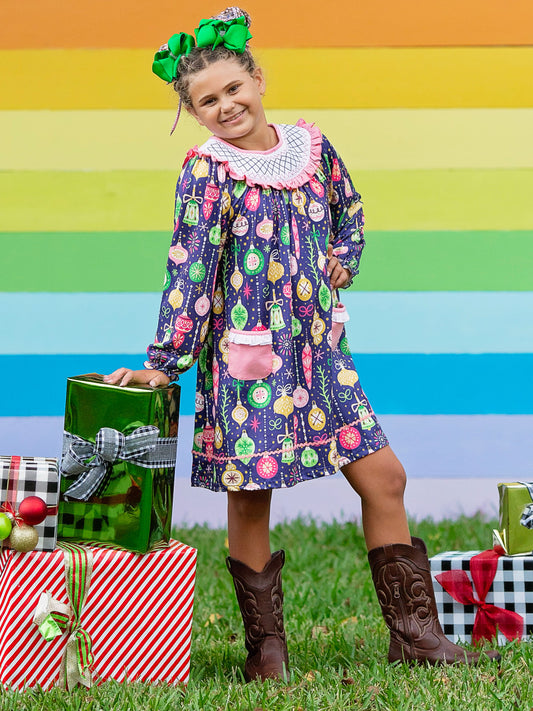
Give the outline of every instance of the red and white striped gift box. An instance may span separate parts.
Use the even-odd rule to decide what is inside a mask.
[[[119,680],[164,681],[171,684],[187,683],[189,677],[191,632],[197,550],[177,541],[171,541],[168,548],[141,555],[121,550],[88,546],[94,558],[89,590],[81,615],[81,627],[91,636],[94,661],[91,668],[94,684],[110,679]],[[64,553],[61,548],[51,552],[18,553],[7,549],[0,553],[0,683],[6,688],[23,689],[39,685],[46,689],[58,684],[62,659],[69,636],[68,632],[47,642],[40,634],[33,619],[41,594],[47,590],[57,602],[68,604],[65,580]]]

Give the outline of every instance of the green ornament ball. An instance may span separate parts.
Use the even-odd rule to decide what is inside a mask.
[[[12,528],[12,524],[8,516],[4,513],[0,513],[0,540],[4,540],[8,538],[11,533]]]

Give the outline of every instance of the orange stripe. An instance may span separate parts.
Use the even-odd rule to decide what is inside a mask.
[[[527,45],[533,43],[533,3],[529,0],[507,0],[504,4],[482,0],[432,0],[428,2],[413,0],[337,0],[330,12],[321,0],[309,0],[305,3],[280,1],[247,0],[246,7],[253,19],[252,29],[255,47],[344,47],[409,46]],[[224,6],[212,0],[199,0],[194,3],[178,3],[174,0],[161,0],[155,5],[149,0],[112,0],[80,0],[68,3],[59,3],[55,0],[3,0],[0,21],[0,48],[158,48],[173,32],[186,31],[191,33],[202,17],[208,17]]]

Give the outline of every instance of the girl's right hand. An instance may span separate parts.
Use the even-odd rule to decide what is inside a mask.
[[[112,384],[119,384],[119,386],[125,386],[129,384],[148,384],[152,387],[165,386],[169,384],[170,379],[164,372],[150,369],[132,370],[125,368],[120,368],[110,374],[104,375],[103,379],[105,383]]]

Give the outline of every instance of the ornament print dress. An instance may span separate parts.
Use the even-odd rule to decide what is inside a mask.
[[[341,264],[356,275],[364,241],[362,204],[341,159],[316,126],[300,121],[295,125],[274,125],[279,141],[273,149],[262,152],[244,151],[214,136],[188,153],[177,184],[174,228],[155,342],[148,348],[147,368],[162,370],[174,380],[198,360],[192,483],[215,491],[288,487],[302,481],[333,474],[341,467],[388,444],[360,384],[344,331],[347,314],[330,287],[326,255],[330,241]]]

